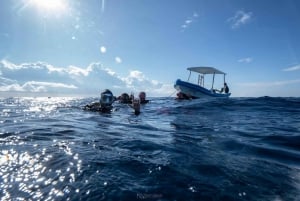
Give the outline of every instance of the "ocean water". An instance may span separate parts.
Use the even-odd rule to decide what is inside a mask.
[[[252,200],[295,201],[300,200],[300,98],[274,98],[270,97],[248,98],[210,99],[177,101],[172,98],[152,98],[149,104],[142,106],[140,115],[136,116],[130,107],[114,102],[114,110],[110,115],[81,110],[83,106],[98,99],[96,98],[0,98],[0,200],[198,200]]]

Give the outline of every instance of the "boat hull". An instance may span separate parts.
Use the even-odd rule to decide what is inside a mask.
[[[209,90],[205,88],[195,84],[188,82],[182,81],[179,79],[178,79],[175,84],[174,87],[177,91],[181,92],[191,97],[196,98],[205,98],[209,97],[222,98],[226,98],[230,96],[232,94],[230,93],[219,93],[212,91],[214,90]]]

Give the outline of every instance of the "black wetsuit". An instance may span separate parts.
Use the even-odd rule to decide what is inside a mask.
[[[229,88],[226,84],[225,88],[224,92],[225,90],[225,93],[229,93]]]
[[[87,110],[97,112],[107,113],[111,112],[113,107],[111,106],[103,106],[99,103],[91,103],[93,104],[86,105],[84,108],[84,110]]]
[[[149,100],[142,100],[141,99],[140,104],[144,104],[149,103]]]

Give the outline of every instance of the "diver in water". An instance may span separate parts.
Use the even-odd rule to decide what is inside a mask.
[[[118,97],[119,102],[123,104],[125,104],[131,107],[134,111],[135,116],[140,114],[140,104],[141,104],[139,99],[135,99],[133,94],[132,92],[130,96],[126,93],[122,93],[124,94],[120,94],[122,95]]]
[[[87,110],[98,112],[108,113],[112,111],[113,107],[112,104],[114,101],[114,97],[111,91],[107,89],[105,91],[101,93],[100,101],[98,102],[92,103],[85,106],[84,109]]]
[[[142,91],[142,92],[139,93],[140,104],[145,104],[149,102],[149,100],[146,100],[146,93]]]
[[[140,113],[140,100],[139,99],[135,99],[132,101],[132,105],[130,105],[134,110],[135,115],[139,115]]]
[[[130,96],[126,93],[122,93],[121,96],[118,97],[119,102],[125,104],[131,104],[133,100],[133,97],[130,97],[133,95]]]
[[[193,97],[186,94],[182,92],[178,92],[177,95],[176,100],[189,100],[193,98]]]

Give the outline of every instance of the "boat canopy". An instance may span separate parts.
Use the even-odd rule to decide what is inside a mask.
[[[213,67],[190,67],[186,69],[188,70],[202,74],[225,74],[223,75],[227,74]]]

